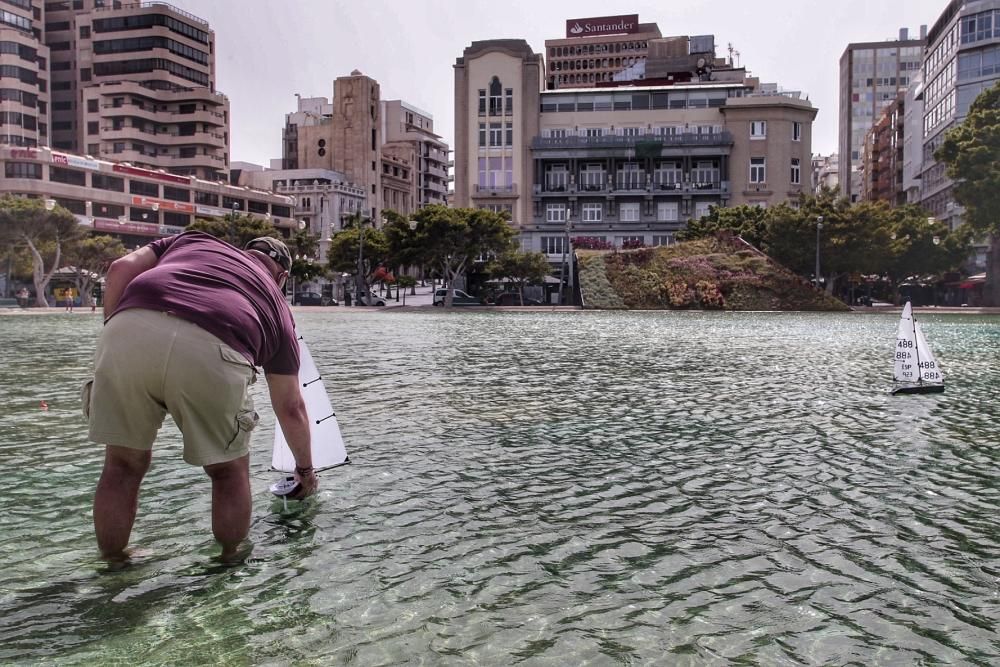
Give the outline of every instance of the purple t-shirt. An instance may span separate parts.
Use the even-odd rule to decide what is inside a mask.
[[[154,267],[138,275],[127,286],[112,316],[126,309],[146,309],[170,313],[191,322],[214,335],[269,373],[297,375],[299,367],[299,354],[292,315],[281,291],[271,275],[246,253],[208,234],[192,231],[154,241],[147,246],[160,258]]]

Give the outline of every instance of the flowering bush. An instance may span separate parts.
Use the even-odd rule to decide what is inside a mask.
[[[613,248],[611,243],[599,237],[576,237],[572,239],[573,247],[581,249],[605,250],[609,250]]]
[[[646,248],[644,240],[640,239],[632,239],[623,241],[622,245],[622,249],[631,249]]]
[[[698,300],[703,308],[714,309],[722,309],[725,305],[725,300],[717,285],[713,282],[703,280],[698,282],[695,286],[694,290]]]

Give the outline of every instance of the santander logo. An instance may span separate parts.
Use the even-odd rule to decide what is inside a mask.
[[[573,34],[579,34],[583,32],[584,32],[584,28],[579,25],[581,24],[577,23],[571,28],[570,28],[569,32]]]

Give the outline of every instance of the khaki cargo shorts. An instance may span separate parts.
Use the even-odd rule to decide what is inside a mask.
[[[89,437],[93,442],[142,450],[150,450],[166,414],[170,414],[183,435],[184,460],[192,465],[203,466],[237,459],[248,453],[250,435],[258,420],[248,388],[256,379],[255,369],[245,357],[208,332],[185,320],[158,311],[131,309],[119,313],[108,321],[99,338],[96,351],[94,380],[83,387],[83,409],[89,420]]]

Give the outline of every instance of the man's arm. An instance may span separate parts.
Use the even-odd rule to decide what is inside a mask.
[[[154,267],[158,263],[158,258],[154,251],[147,247],[144,247],[114,261],[109,268],[105,282],[103,311],[105,320],[113,313],[127,285],[138,275]]]
[[[302,398],[297,375],[267,373],[266,377],[272,406],[283,433],[296,462],[297,469],[308,469],[307,473],[301,474],[297,471],[296,476],[303,486],[303,491],[296,498],[303,498],[314,493],[318,485],[318,481],[312,469],[311,435],[306,408]]]

